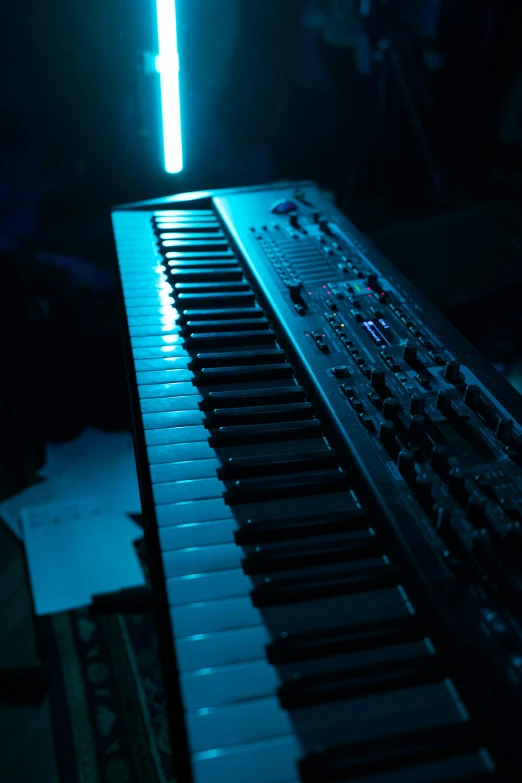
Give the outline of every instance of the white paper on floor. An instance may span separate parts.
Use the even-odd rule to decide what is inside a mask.
[[[107,508],[88,498],[32,506],[21,510],[21,530],[23,534],[36,614],[41,615],[83,607],[91,603],[94,594],[113,592],[124,588],[145,585],[145,579],[135,550],[131,543],[143,534],[138,525],[122,513]]]
[[[46,480],[28,488],[0,504],[0,516],[18,538],[22,538],[20,513],[22,508],[88,496],[102,507],[125,513],[140,513],[141,509],[131,434],[124,432],[107,434],[93,429],[86,429],[79,437],[72,441],[61,444],[48,443],[46,450],[46,464],[38,473]]]

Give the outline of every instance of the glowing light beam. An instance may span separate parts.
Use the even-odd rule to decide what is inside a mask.
[[[177,48],[176,11],[175,0],[156,0],[159,52],[156,62],[156,68],[160,75],[163,143],[165,168],[168,173],[179,173],[183,168],[182,149],[180,101],[179,80],[179,60]]]

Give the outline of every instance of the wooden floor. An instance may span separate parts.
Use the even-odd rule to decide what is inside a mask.
[[[12,783],[57,783],[58,779],[55,760],[49,705],[47,697],[39,707],[0,705],[0,779]],[[0,520],[0,666],[29,665],[37,662],[35,650],[29,586],[27,582],[22,548]]]

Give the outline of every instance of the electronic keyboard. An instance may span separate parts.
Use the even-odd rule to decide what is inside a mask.
[[[115,208],[112,217],[121,281],[124,327],[139,479],[178,783],[279,783],[349,781],[360,783],[461,783],[521,780],[522,572],[522,410],[518,395],[310,181],[185,194]]]

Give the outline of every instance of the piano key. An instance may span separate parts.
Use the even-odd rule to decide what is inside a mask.
[[[407,733],[394,733],[389,736],[360,743],[351,743],[309,754],[299,762],[302,778],[305,783],[322,779],[338,779],[348,777],[355,780],[372,773],[384,773],[382,779],[393,781],[396,776],[393,771],[399,772],[401,777],[396,779],[398,783],[405,778],[402,777],[413,764],[418,769],[417,765],[423,761],[435,764],[443,757],[449,758],[469,752],[477,748],[477,737],[472,725],[466,722],[454,725],[417,730]],[[426,779],[423,777],[409,778],[412,782]],[[452,772],[458,772],[453,766]],[[440,779],[437,772],[436,780]]]
[[[156,325],[130,326],[129,329],[129,333],[131,340],[135,338],[152,336],[161,337],[168,334],[169,335],[174,335],[177,341],[181,342],[180,327],[172,322],[171,324]]]
[[[254,659],[217,666],[213,664],[183,672],[180,678],[185,709],[193,709],[270,696],[276,693],[286,679],[292,678],[294,671],[288,667],[284,668],[277,668],[269,664],[262,655],[262,647],[260,646],[261,657]],[[358,669],[365,666],[392,666],[402,663],[413,662],[421,657],[429,657],[429,651],[422,641],[392,647],[360,652],[312,661],[310,668],[323,671],[347,671],[354,678]]]
[[[303,496],[338,491],[348,487],[348,480],[346,474],[338,469],[317,471],[309,471],[254,478],[243,478],[236,481],[224,494],[225,501],[231,504],[262,500],[268,496],[274,498]]]
[[[262,364],[214,367],[204,367],[194,373],[194,383],[199,387],[207,385],[215,385],[233,383],[286,379],[293,379],[293,369],[290,363],[283,362],[275,364]]]
[[[169,266],[177,261],[185,263],[192,261],[199,265],[202,261],[214,261],[215,265],[220,264],[232,263],[234,265],[238,264],[236,258],[231,250],[224,249],[217,251],[208,251],[202,250],[193,252],[181,251],[175,251],[162,252],[167,257]]]
[[[221,498],[215,498],[193,502],[188,502],[167,504],[157,507],[156,512],[156,518],[159,526],[172,525],[174,521],[185,524],[232,518],[233,516],[229,506],[226,505]],[[191,448],[186,450],[185,454],[190,451],[193,455],[200,444],[188,444]],[[158,448],[176,448],[176,446],[171,447],[155,447]],[[208,454],[201,458],[206,458]]]
[[[242,390],[212,391],[204,395],[202,406],[202,410],[208,410],[221,409],[227,407],[237,407],[241,405],[249,406],[257,404],[282,404],[305,401],[305,394],[304,389],[296,384],[283,387],[277,387],[273,386],[266,388],[259,388],[252,390]],[[284,353],[278,349],[277,350],[284,358]]]
[[[234,522],[230,520],[220,520],[194,524],[183,524],[164,527],[158,529],[162,552],[174,549],[180,549],[192,547],[201,547],[216,544],[231,544],[233,540],[232,526]],[[200,598],[193,598],[194,601],[203,600]]]
[[[269,475],[282,472],[292,472],[296,470],[308,470],[332,468],[337,466],[337,453],[320,441],[317,448],[312,451],[295,450],[291,452],[278,455],[266,455],[260,454],[255,456],[231,457],[222,466],[218,474],[221,479],[243,478],[247,477]],[[296,406],[309,403],[289,403]],[[218,409],[220,412],[227,409]],[[214,415],[219,411],[213,411]]]
[[[194,309],[198,307],[207,308],[220,308],[234,306],[251,306],[255,304],[255,294],[251,291],[249,292],[212,293],[204,294],[179,294],[176,298],[176,302],[181,309],[185,309],[189,308]]]
[[[295,783],[297,771],[296,760],[300,751],[299,741],[293,735],[252,743],[244,743],[238,746],[215,749],[193,754],[193,761],[196,783],[214,783],[225,780],[229,783],[243,783],[247,780],[251,783]]]
[[[483,757],[483,751],[480,750],[476,752],[458,755],[452,755],[447,758],[428,762],[424,764],[414,764],[387,772],[382,772],[352,779],[356,783],[417,783],[421,781],[425,783],[501,783],[501,780],[493,769],[489,769]]]
[[[173,305],[173,299],[171,303],[162,299],[158,298],[158,300],[146,306],[143,303],[137,306],[133,306],[131,303],[127,302],[126,312],[128,317],[134,319],[140,317],[152,317],[157,316],[162,317],[169,317],[175,320],[178,320],[178,314]]]
[[[293,419],[302,419],[313,416],[313,406],[307,402],[281,404],[279,405],[248,406],[233,408],[217,408],[207,414],[207,422],[212,428],[236,424],[262,423],[264,421],[287,421]]]
[[[226,367],[232,365],[274,364],[279,362],[286,363],[286,357],[284,351],[279,348],[257,348],[250,351],[246,351],[200,352],[194,357],[191,366],[192,371],[199,368]]]
[[[243,546],[257,546],[267,542],[286,541],[320,535],[326,535],[364,529],[366,528],[366,515],[361,509],[354,512],[324,513],[310,516],[279,519],[262,519],[248,520],[233,533],[237,544]]]
[[[210,447],[207,441],[193,441],[195,442],[179,443],[156,446],[151,446],[147,448],[148,459],[151,466],[166,463],[175,463],[196,460],[203,460],[215,458],[215,452]],[[223,516],[230,517],[230,511]],[[223,503],[224,508],[229,508]]]
[[[381,551],[381,546],[373,531],[371,529],[335,535],[316,536],[288,542],[279,542],[244,548],[245,557],[243,563],[243,568],[247,574],[258,574],[324,565],[377,556]]]
[[[156,327],[161,331],[164,326],[172,326],[172,329],[179,333],[181,328],[176,323],[177,317],[177,313],[173,310],[170,314],[164,315],[159,314],[155,315],[141,316],[143,315],[128,317],[129,328],[138,327]]]
[[[159,234],[159,238],[162,240],[174,239],[185,240],[200,240],[202,235],[198,232],[182,231],[167,231]],[[216,238],[221,238],[225,236],[218,226],[218,224],[215,224],[215,228],[209,232],[209,239]],[[158,225],[161,231],[161,225]]]
[[[135,310],[142,307],[147,309],[159,306],[166,306],[174,307],[174,300],[170,292],[165,291],[163,292],[158,292],[156,296],[151,296],[131,294],[124,296],[125,300],[126,308],[132,308]]]
[[[288,605],[273,606],[261,609],[253,606],[249,595],[171,607],[171,620],[176,637],[216,632],[249,627],[267,623],[274,634],[309,631],[335,627],[339,622],[339,617],[348,616],[354,622],[359,622],[405,615],[409,613],[401,592],[395,587],[353,594],[317,599],[293,604],[289,614]]]
[[[417,721],[421,721],[427,726],[438,726],[452,722],[459,723],[459,716],[444,685],[436,683],[407,688],[397,691],[340,701],[335,704],[321,705],[314,708],[315,718],[310,709],[293,710],[292,717],[280,707],[277,699],[270,697],[189,711],[185,713],[190,744],[193,752],[264,739],[289,733],[291,725],[296,732],[295,722],[303,724],[303,732],[309,741],[316,735],[319,745],[322,738],[339,739],[349,733],[362,741],[366,738],[393,733],[395,726],[413,729]]]
[[[139,358],[136,353],[139,349],[150,348],[161,349],[170,355],[179,355],[188,356],[189,354],[183,346],[178,334],[169,335],[167,334],[162,334],[158,335],[150,335],[139,337],[131,337],[131,343],[133,350],[133,354],[135,358]]]
[[[216,477],[218,468],[222,465],[219,459],[208,459],[187,461],[183,462],[152,465],[150,467],[151,479],[153,483],[157,483],[175,481],[187,479]]]
[[[198,408],[191,410],[186,410],[144,414],[142,418],[144,429],[151,430],[167,429],[198,425],[202,427],[204,415]]]
[[[189,356],[172,356],[167,353],[160,354],[155,358],[150,357],[141,359],[135,356],[134,361],[134,367],[137,372],[171,370],[188,370]]]
[[[322,424],[317,420],[305,420],[280,423],[268,423],[260,425],[245,425],[222,427],[212,433],[210,441],[212,446],[216,447],[230,445],[261,443],[269,441],[286,441],[303,438],[320,437],[322,433]]]
[[[240,570],[241,562],[241,549],[233,543],[196,547],[192,546],[186,549],[163,551],[162,556],[165,575],[167,578],[197,574],[210,573],[214,576],[214,572]],[[242,591],[248,592],[249,580],[242,580]]]
[[[199,321],[237,319],[263,318],[265,315],[264,311],[257,305],[251,307],[241,308],[207,309],[193,309],[195,310],[186,309],[180,312],[180,318],[184,321]]]
[[[161,362],[165,359],[170,360],[173,367],[188,367],[191,360],[190,356],[180,344],[174,345],[157,344],[157,341],[152,340],[153,344],[148,346],[144,344],[142,347],[134,346],[133,351],[134,364],[136,369],[140,366],[137,362]],[[149,368],[151,369],[157,367],[157,365]],[[151,338],[145,338],[147,341]],[[143,364],[143,369],[146,369]]]
[[[175,284],[180,283],[206,281],[210,282],[215,281],[238,281],[243,279],[243,272],[239,265],[224,267],[225,268],[210,266],[212,267],[198,268],[192,265],[187,268],[183,266],[173,267],[169,267],[169,280]]]
[[[140,401],[140,407],[143,415],[148,413],[165,412],[188,410],[199,410],[199,405],[203,399],[198,395],[189,395],[185,396],[181,396],[150,398],[142,398]]]
[[[215,293],[233,291],[251,291],[251,286],[243,279],[234,281],[218,280],[207,282],[179,282],[175,281],[174,290],[174,295],[189,293]]]
[[[138,394],[141,399],[148,398],[163,397],[188,396],[193,395],[200,398],[201,396],[195,386],[189,382],[181,382],[177,383],[158,383],[150,385],[138,385]]]
[[[288,572],[283,578],[275,574],[256,584],[251,593],[252,604],[257,607],[277,606],[292,603],[305,602],[316,597],[326,597],[366,592],[385,588],[395,583],[397,578],[393,568],[387,562],[380,562],[361,570],[350,568],[345,563],[341,568],[334,570],[332,565],[330,572],[316,577],[311,575],[305,580],[301,579],[299,573]]]
[[[423,628],[417,615],[410,615],[405,617],[395,618],[381,622],[342,625],[330,631],[323,630],[320,635],[311,633],[291,635],[285,634],[270,642],[266,650],[267,660],[275,665],[313,659],[317,656],[331,655],[362,650],[366,655],[369,650],[377,649],[382,646],[386,647],[412,641],[421,637],[423,633]]]
[[[161,248],[177,250],[181,252],[196,252],[200,251],[204,253],[213,251],[218,252],[226,251],[229,247],[227,239],[222,239],[212,236],[202,235],[198,240],[184,239],[161,239],[160,244]]]
[[[238,331],[245,332],[250,331],[267,330],[270,326],[269,321],[265,318],[261,318],[214,320],[205,320],[197,321],[189,320],[185,322],[181,331],[183,335],[188,334],[219,332],[229,332]]]
[[[221,497],[222,493],[222,483],[215,477],[210,478],[192,479],[172,482],[153,484],[153,494],[156,504],[164,504],[179,503],[187,501],[196,501],[211,498]]]
[[[166,384],[170,382],[175,383],[192,381],[194,375],[189,369],[164,369],[162,370],[147,371],[141,372],[136,372],[136,378],[138,385]]]
[[[235,345],[249,345],[270,344],[275,342],[275,334],[272,329],[255,329],[250,331],[208,332],[196,332],[188,334],[185,338],[188,346],[192,349],[196,348],[228,346]]]
[[[201,546],[193,546],[199,541],[205,545],[205,536],[217,538],[224,535],[226,530],[226,520],[220,525],[217,521],[203,526],[201,530],[184,526],[181,532],[185,534],[185,543],[190,544],[188,548],[181,550],[168,548],[171,543],[175,545],[184,538],[177,535],[167,535],[179,533],[176,529],[159,530],[162,545],[164,573],[168,580],[183,576],[190,580],[182,586],[180,591],[173,601],[177,605],[213,600],[219,600],[247,595],[255,587],[254,578],[246,575],[241,565],[241,550],[232,544],[217,544]],[[325,567],[319,568],[302,569],[293,573],[296,584],[305,584],[307,579],[318,577],[318,573],[322,574],[324,582],[333,581],[333,574],[329,574]],[[382,559],[363,560],[350,568],[353,576],[358,572],[368,571],[369,567],[378,568],[383,565]],[[338,596],[343,591],[332,590],[331,596]],[[389,584],[395,584],[396,580],[390,579]],[[368,591],[373,587],[368,584]],[[205,527],[212,528],[208,532]],[[196,564],[200,557],[200,565]],[[258,579],[258,585],[263,578]]]
[[[209,667],[218,667],[246,661],[255,661],[264,657],[264,646],[271,641],[271,633],[264,624],[256,626],[212,633],[181,637],[176,640],[176,647],[179,671],[186,672]],[[167,580],[167,589],[170,601],[174,602],[174,594],[178,589],[178,580],[174,579],[175,584],[170,586],[171,580]]]
[[[368,694],[381,694],[431,682],[439,682],[447,672],[446,665],[435,656],[431,656],[431,659],[424,657],[403,661],[387,662],[369,666],[364,665],[352,671],[337,672],[333,670],[323,671],[322,674],[298,676],[298,680],[288,680],[281,685],[278,691],[279,700],[282,706],[288,710],[334,701],[357,698]]]

